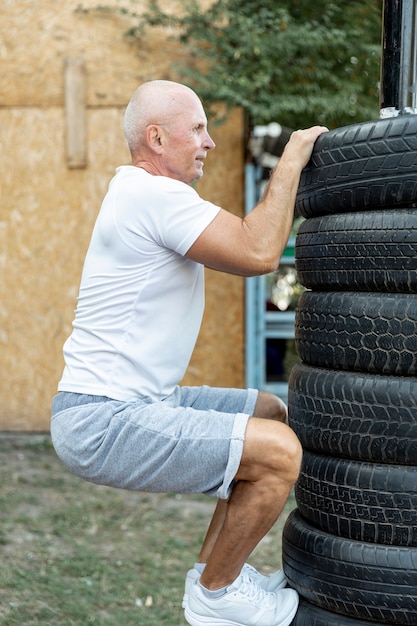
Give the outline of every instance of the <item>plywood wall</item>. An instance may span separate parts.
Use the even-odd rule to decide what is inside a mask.
[[[71,329],[82,263],[96,215],[109,181],[118,165],[130,162],[122,132],[123,112],[133,90],[143,81],[155,78],[178,79],[171,68],[172,58],[187,62],[185,53],[167,39],[167,32],[156,30],[140,47],[122,35],[132,23],[130,17],[100,11],[78,12],[79,0],[3,0],[0,4],[0,219],[0,430],[46,431],[49,427],[50,405],[63,367],[62,346]],[[206,384],[222,386],[242,386],[244,377],[243,338],[244,300],[242,279],[207,271],[206,313],[200,337],[185,380],[187,384]],[[218,147],[209,157],[199,189],[201,195],[240,215],[243,205],[243,125],[241,112],[235,111],[221,128],[210,128]],[[85,163],[72,161],[68,141],[68,83],[65,79],[70,58],[81,67],[85,80],[85,94],[75,89],[83,102]],[[83,5],[93,7],[98,3],[88,0]]]

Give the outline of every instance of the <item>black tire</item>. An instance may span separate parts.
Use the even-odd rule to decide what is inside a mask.
[[[299,510],[303,517],[317,528],[331,534],[359,541],[389,545],[417,547],[417,467],[367,463],[318,455],[311,452],[305,451],[300,475],[295,490],[296,499]]]
[[[312,367],[304,364],[297,364],[291,370],[288,386],[288,406],[289,424],[300,440],[303,448],[326,455],[348,458],[354,460],[405,465],[417,465],[417,379],[410,377],[384,376],[372,374],[338,371]]]
[[[415,376],[417,372],[417,299],[416,295],[400,294],[383,294],[367,292],[311,292],[307,291],[300,296],[295,317],[295,340],[298,353],[302,361],[309,364],[327,368],[369,372],[405,376]]]
[[[415,626],[417,613],[417,549],[358,542],[334,536],[317,529],[304,520],[298,511],[294,511],[288,518],[283,531],[283,567],[290,585],[307,601],[328,611],[357,619],[372,621],[381,624],[410,625]]]
[[[409,115],[371,121],[335,129],[320,136],[315,145],[311,161],[304,170],[301,177],[296,204],[297,213],[305,217],[365,210],[413,206],[417,201],[417,116]]]
[[[393,210],[358,213],[349,213],[338,215],[319,217],[306,220],[300,226],[296,240],[295,256],[298,279],[306,288],[321,290],[373,291],[413,293],[417,293],[417,210]]]
[[[334,613],[329,612],[322,609],[309,603],[305,600],[301,598],[297,613],[291,625],[292,626],[371,626],[370,621],[359,620]]]

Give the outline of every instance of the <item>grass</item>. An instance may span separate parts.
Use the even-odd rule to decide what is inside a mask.
[[[215,504],[214,500],[201,496],[181,496],[170,494],[149,494],[119,490],[87,483],[70,474],[56,457],[48,436],[0,434],[0,626],[185,626],[181,604],[185,574],[196,558]],[[290,499],[280,520],[252,554],[251,563],[266,574],[281,566],[281,539],[282,527],[288,514],[295,506],[294,500]]]

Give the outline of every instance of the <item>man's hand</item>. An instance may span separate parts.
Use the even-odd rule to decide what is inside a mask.
[[[321,126],[315,126],[307,129],[294,131],[291,135],[282,155],[281,160],[284,159],[289,163],[293,162],[300,167],[300,171],[306,166],[311,156],[315,142],[320,135],[329,130],[325,127]]]

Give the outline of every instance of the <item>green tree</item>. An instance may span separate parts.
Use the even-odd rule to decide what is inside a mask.
[[[164,26],[187,48],[189,64],[179,69],[185,82],[197,90],[207,106],[219,100],[230,106],[244,106],[253,124],[263,124],[273,120],[293,128],[319,123],[334,127],[375,118],[379,115],[379,87],[382,17],[382,0],[355,0],[351,1],[307,0],[216,0],[206,9],[196,0],[183,1],[183,14],[175,16],[162,10],[160,0],[151,0],[145,15],[140,17],[136,35],[142,37],[147,27]]]

